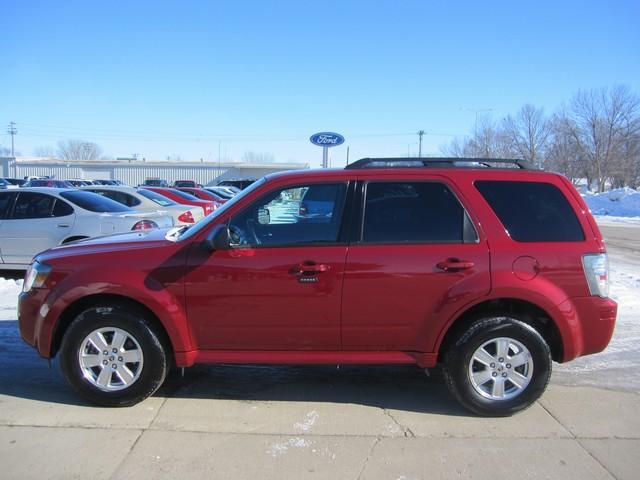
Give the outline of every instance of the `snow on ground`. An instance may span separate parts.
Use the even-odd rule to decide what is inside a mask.
[[[640,336],[640,270],[637,259],[610,254],[611,266],[610,274],[611,282],[610,295],[618,304],[618,315],[613,337],[608,347],[600,353],[579,358],[569,363],[554,365],[553,382],[574,385],[588,385],[606,388],[640,391]]]
[[[625,219],[633,218],[640,222],[640,192],[630,188],[626,187],[625,188],[615,189],[600,194],[586,193],[583,196],[592,213],[597,216],[605,216],[610,219],[614,218],[621,222],[625,222]]]
[[[22,287],[22,280],[17,280],[0,278],[0,321],[7,320],[17,320],[17,314],[16,309],[17,307],[17,299]]]

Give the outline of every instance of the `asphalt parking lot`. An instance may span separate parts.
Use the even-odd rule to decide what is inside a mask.
[[[640,391],[612,381],[605,390],[575,380],[576,375],[590,375],[588,368],[569,377],[560,375],[532,408],[511,418],[495,419],[479,418],[467,413],[449,396],[436,370],[429,376],[413,367],[342,367],[197,366],[186,371],[184,378],[174,371],[158,394],[135,407],[120,409],[95,408],[82,403],[65,384],[54,361],[52,370],[15,336],[16,321],[0,322],[0,460],[2,478],[247,478],[414,479],[439,478],[549,478],[578,479],[598,478],[637,479],[640,471]],[[613,260],[637,262],[637,229],[604,228]],[[598,362],[598,355],[585,361]]]

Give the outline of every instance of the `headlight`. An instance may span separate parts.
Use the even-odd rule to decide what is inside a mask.
[[[44,284],[48,276],[51,271],[51,266],[34,261],[29,267],[25,276],[23,284],[23,292],[28,292],[34,288],[41,288]]]

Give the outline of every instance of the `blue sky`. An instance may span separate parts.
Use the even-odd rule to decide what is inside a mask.
[[[244,1],[62,2],[2,1],[0,13],[0,29],[4,36],[0,52],[0,123],[17,122],[16,149],[28,155],[38,146],[54,146],[59,139],[74,138],[97,142],[109,156],[126,156],[136,151],[151,160],[179,154],[183,159],[218,160],[219,146],[223,157],[239,159],[246,150],[272,153],[277,160],[319,163],[322,151],[307,141],[313,132],[331,130],[345,135],[346,145],[332,149],[334,166],[344,164],[348,144],[351,160],[366,156],[396,156],[417,153],[417,130],[426,129],[424,152],[434,153],[454,135],[464,135],[472,130],[476,109],[489,109],[496,120],[530,102],[551,112],[579,89],[625,84],[640,94],[640,1],[435,2],[388,1],[257,2]],[[0,136],[0,148],[11,145],[7,134]]]

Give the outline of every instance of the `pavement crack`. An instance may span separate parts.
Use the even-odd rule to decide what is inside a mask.
[[[366,457],[365,458],[356,478],[356,480],[361,480],[363,474],[366,467],[373,454],[375,447],[380,443],[381,439],[381,437],[377,436],[379,437],[376,437],[372,444]]]
[[[555,415],[541,402],[539,401],[535,403],[537,403],[541,406],[544,411],[550,416],[569,433],[573,439],[577,438],[576,434],[567,426]]]
[[[579,438],[574,439],[578,445],[596,462],[610,475],[613,479],[618,480],[618,477],[612,472],[582,443]]]
[[[383,412],[400,430],[403,434],[404,437],[415,437],[415,434],[411,431],[409,427],[406,427],[399,422],[388,409],[384,408],[383,407]]]

